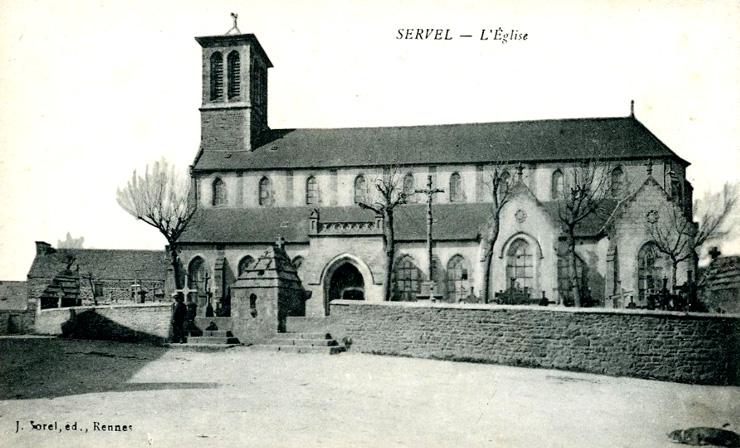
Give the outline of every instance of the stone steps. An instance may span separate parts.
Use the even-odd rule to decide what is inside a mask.
[[[220,344],[225,345],[238,344],[239,342],[237,338],[231,337],[224,337],[202,336],[191,336],[187,338],[187,344],[198,345],[203,345],[201,344],[211,345]]]
[[[236,347],[240,347],[242,344],[207,344],[203,343],[199,344],[195,344],[187,343],[183,344],[173,343],[166,345],[171,349],[186,351],[213,352],[229,349]]]
[[[252,346],[255,350],[282,352],[299,353],[336,354],[345,351],[346,347],[338,343],[329,333],[321,332],[311,332],[309,333],[278,333],[266,343]]]
[[[263,351],[268,351],[290,353],[300,353],[327,354],[331,355],[341,353],[347,349],[343,346],[303,346],[281,345],[273,345],[264,344],[260,345],[251,346],[252,349]]]
[[[206,331],[202,331],[202,335],[200,336],[211,337],[233,337],[233,333],[231,331],[223,330],[204,330]]]

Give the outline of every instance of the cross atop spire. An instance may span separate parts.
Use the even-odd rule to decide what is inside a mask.
[[[521,180],[523,176],[524,165],[520,162],[516,167],[517,175],[519,180]]]
[[[235,34],[241,34],[241,32],[238,27],[237,22],[238,18],[238,14],[232,12],[230,14],[233,20],[233,25],[231,29],[226,33],[227,35],[232,33],[233,31],[234,33]]]

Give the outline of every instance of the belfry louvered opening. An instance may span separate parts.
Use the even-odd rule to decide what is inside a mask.
[[[221,53],[217,52],[211,55],[210,62],[210,101],[223,100],[223,57]]]
[[[240,96],[240,58],[237,51],[233,51],[227,56],[228,74],[228,98],[233,99]]]

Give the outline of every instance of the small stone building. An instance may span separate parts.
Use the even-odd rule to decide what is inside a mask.
[[[33,308],[47,308],[84,305],[122,303],[136,303],[162,301],[170,297],[166,292],[174,289],[167,283],[171,277],[168,273],[170,269],[169,261],[165,251],[93,249],[56,249],[46,242],[36,242],[36,255],[27,277],[27,290],[29,306]]]
[[[700,290],[700,298],[705,305],[712,311],[731,313],[740,313],[740,256],[730,256],[726,257],[715,257],[709,266],[705,268],[703,277],[701,278],[699,286]]]
[[[263,342],[273,337],[277,333],[286,331],[287,316],[305,316],[305,302],[309,297],[302,285],[296,270],[284,249],[284,241],[281,237],[276,244],[270,247],[250,266],[242,273],[232,287],[231,306],[232,332],[242,343],[253,344]]]

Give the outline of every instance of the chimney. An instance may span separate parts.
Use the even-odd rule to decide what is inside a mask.
[[[35,242],[36,248],[36,255],[46,255],[55,253],[56,251],[50,244],[42,241],[37,241]]]

